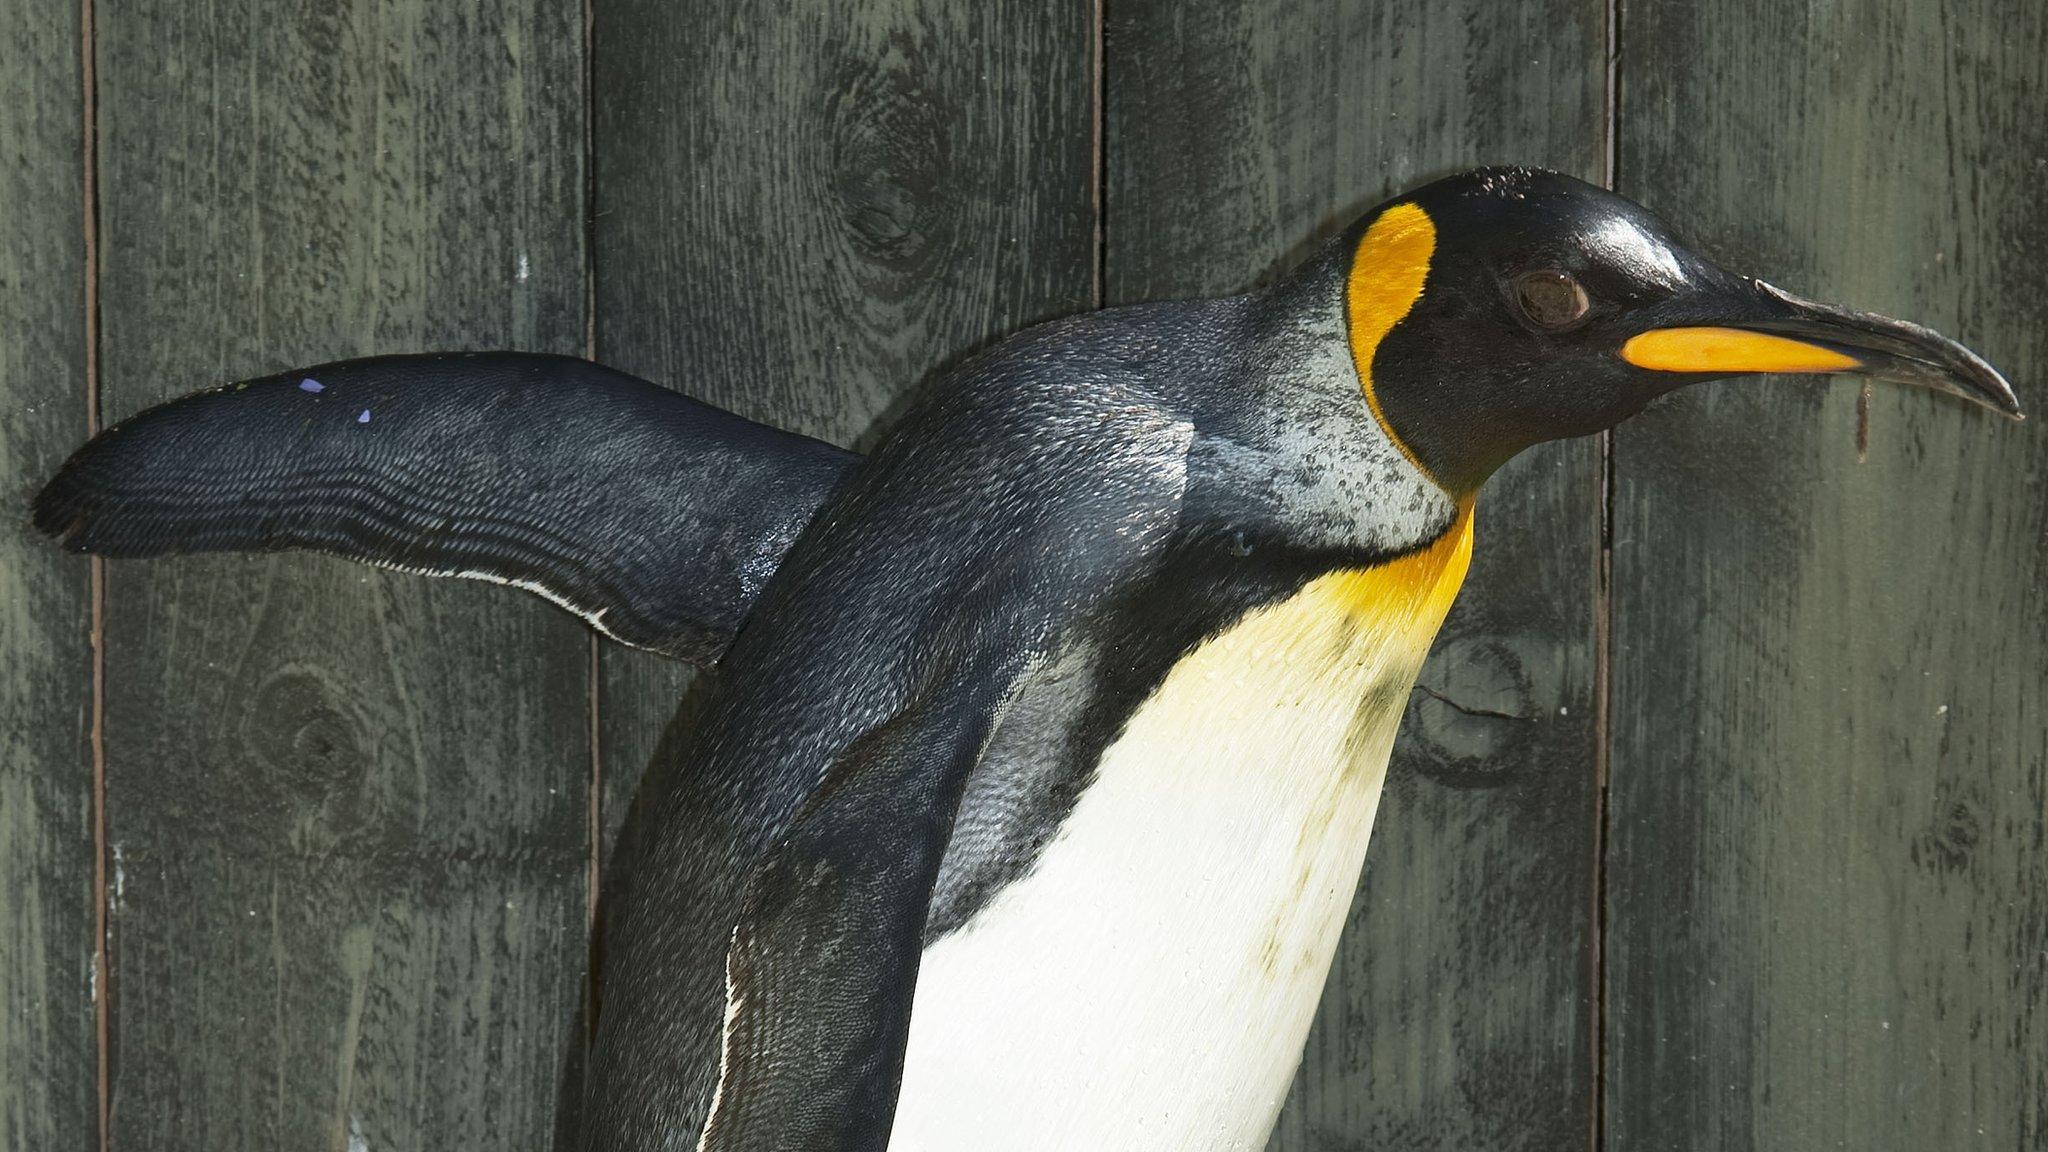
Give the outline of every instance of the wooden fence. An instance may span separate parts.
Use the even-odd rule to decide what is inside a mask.
[[[825,0],[721,5],[650,0],[0,1],[0,465],[12,511],[0,541],[0,1144],[9,1149],[529,1149],[545,1147],[583,1038],[579,1013],[602,846],[685,681],[675,668],[594,642],[574,620],[509,593],[289,556],[89,565],[28,537],[25,497],[92,428],[199,385],[378,350],[508,347],[588,354],[752,416],[844,443],[865,444],[903,395],[966,350],[1036,319],[1119,301],[1239,290],[1384,193],[1476,161],[1524,161],[1607,182],[1664,214],[1705,250],[1795,289],[1936,323],[1989,354],[2037,409],[2048,399],[2048,6],[2033,0],[1106,0]],[[1275,1149],[2038,1150],[2048,1131],[2048,438],[1921,395],[1759,380],[1685,394],[1606,438],[1549,446],[1514,463],[1483,496],[1481,555],[1413,707],[1353,919]]]

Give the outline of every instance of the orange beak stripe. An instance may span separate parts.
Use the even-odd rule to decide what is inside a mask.
[[[1752,373],[1830,373],[1861,369],[1860,361],[1832,349],[1781,336],[1724,327],[1679,327],[1647,331],[1630,338],[1619,351],[1623,359],[1635,366],[1651,370],[1727,374]]]

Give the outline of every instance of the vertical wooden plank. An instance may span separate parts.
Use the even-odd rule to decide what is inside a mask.
[[[2048,1145],[2048,623],[2048,444],[2037,420],[2017,427],[1937,397],[1879,387],[1870,398],[1867,460],[1859,459],[1856,388],[1756,379],[1698,389],[1623,428],[1616,451],[1610,1146],[1629,1149],[2032,1149]],[[2032,408],[2048,400],[2048,221],[2039,193],[2048,164],[2048,7],[1995,0],[1857,0],[1798,7],[1729,0],[1630,0],[1623,13],[1622,184],[1725,263],[1801,292],[1921,319],[1960,335],[2006,369]]]
[[[1093,30],[1087,5],[945,0],[848,0],[828,5],[672,5],[643,0],[600,0],[595,11],[596,260],[598,349],[604,361],[749,416],[843,444],[864,445],[902,399],[937,369],[997,334],[1090,305],[1093,260]],[[613,827],[690,678],[675,666],[607,645],[601,657],[606,826]]]
[[[25,497],[63,458],[87,428],[85,211],[81,15],[77,4],[0,3],[0,226],[0,487],[11,503],[0,538],[0,639],[8,658],[0,683],[0,905],[0,1149],[90,1148],[98,1141],[94,992],[93,779],[87,740],[90,680],[88,572],[30,534]]]
[[[569,617],[498,589],[384,573],[307,557],[228,557],[110,565],[107,753],[115,997],[112,1137],[115,1148],[541,1148],[547,1136],[584,958],[588,802],[587,633]],[[392,1],[292,6],[225,0],[210,4],[102,4],[99,16],[105,397],[110,420],[197,386],[331,357],[395,350],[503,346],[577,352],[583,333],[581,10],[576,0]]]
[[[1512,713],[1517,720],[1467,714],[1423,691],[1411,707],[1347,934],[1274,1149],[1586,1147],[1592,1138],[1592,919],[1595,858],[1595,653],[1600,463],[1595,441],[1539,448],[1503,471],[1479,499],[1479,558],[1421,683],[1466,707]],[[1111,301],[1231,292],[1291,263],[1317,238],[1398,189],[1473,163],[1519,161],[1599,178],[1604,124],[1603,5],[1589,0],[1559,0],[1509,7],[1468,0],[1366,4],[1319,0],[1250,5],[1204,0],[1128,0],[1109,7],[1106,282]]]

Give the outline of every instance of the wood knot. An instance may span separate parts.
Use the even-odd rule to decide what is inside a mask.
[[[371,767],[374,746],[366,722],[344,692],[323,671],[302,665],[286,665],[271,672],[249,698],[242,725],[244,748],[264,783],[300,803],[318,803],[339,789],[354,789]]]
[[[830,156],[828,183],[856,255],[863,288],[892,301],[905,298],[938,273],[948,221],[963,190],[950,186],[957,172],[952,135],[941,111],[947,104],[925,88],[926,69],[916,44],[907,35],[897,34],[879,59],[843,60],[831,86],[835,94],[824,128]]]
[[[1914,840],[1909,856],[1917,866],[1934,873],[1955,874],[1968,871],[1983,836],[1982,821],[1975,808],[1965,800],[1948,799],[1939,803],[1932,825]]]
[[[1498,636],[1471,636],[1444,641],[1432,652],[1412,693],[1396,747],[1403,763],[1437,782],[1462,787],[1494,787],[1518,780],[1517,770],[1531,759],[1516,752],[1537,736],[1541,721],[1556,714],[1562,685],[1556,675],[1540,675],[1531,669],[1558,666],[1561,660],[1529,659],[1530,642]]]

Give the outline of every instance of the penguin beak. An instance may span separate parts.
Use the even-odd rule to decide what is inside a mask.
[[[2016,420],[2024,418],[2010,385],[1996,369],[1961,344],[1921,325],[1805,300],[1753,279],[1739,289],[1714,296],[1729,303],[1733,317],[1721,322],[1653,328],[1629,338],[1619,351],[1622,358],[1636,367],[1659,371],[1723,376],[1754,373],[1847,373],[1949,393]]]

